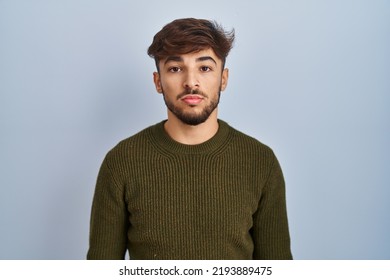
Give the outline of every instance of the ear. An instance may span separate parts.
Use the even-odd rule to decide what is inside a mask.
[[[229,73],[229,69],[225,68],[225,70],[224,68],[222,74],[221,87],[221,91],[224,91],[226,89],[228,82]]]
[[[161,83],[160,74],[158,72],[154,72],[153,74],[153,78],[156,90],[158,93],[162,93],[163,91]]]

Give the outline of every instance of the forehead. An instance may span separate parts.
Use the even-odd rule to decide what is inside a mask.
[[[164,58],[160,60],[160,65],[162,64],[164,65],[170,62],[170,61],[175,62],[184,62],[182,63],[191,62],[204,62],[208,58],[216,64],[221,64],[221,61],[215,53],[212,48],[210,48],[202,50],[185,54],[173,54]]]

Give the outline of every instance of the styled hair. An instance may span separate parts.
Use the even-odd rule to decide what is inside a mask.
[[[154,58],[158,69],[159,61],[169,56],[176,55],[185,54],[200,51],[211,47],[215,53],[222,61],[224,66],[227,57],[231,49],[232,49],[235,36],[234,29],[229,32],[225,31],[222,26],[215,22],[203,19],[187,18],[182,19],[177,19],[166,25],[154,36],[153,41],[147,52],[150,57]]]

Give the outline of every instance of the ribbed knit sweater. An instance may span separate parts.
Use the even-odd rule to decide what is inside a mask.
[[[219,120],[219,129],[215,136],[202,144],[194,145],[187,145],[179,143],[170,138],[164,129],[164,122],[156,124],[121,142],[106,155],[99,172],[92,207],[90,231],[90,247],[87,255],[87,259],[124,259],[127,249],[131,259],[282,259],[292,259],[286,210],[285,189],[282,171],[272,150],[258,141],[232,128],[225,122]]]

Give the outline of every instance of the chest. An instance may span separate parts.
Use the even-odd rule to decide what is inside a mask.
[[[252,226],[252,216],[257,209],[261,193],[262,183],[257,181],[250,164],[244,161],[239,164],[235,161],[223,160],[212,158],[186,158],[181,160],[157,159],[146,166],[140,161],[138,170],[127,190],[127,198],[130,223],[134,229],[140,229],[144,232],[165,231],[169,232],[173,228],[185,228],[202,232],[221,231],[239,235],[244,231],[248,232]]]

